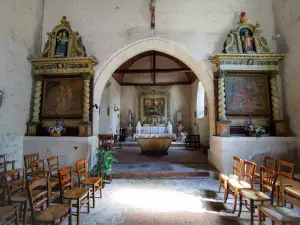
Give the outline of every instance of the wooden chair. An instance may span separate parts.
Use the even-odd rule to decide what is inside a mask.
[[[253,189],[254,183],[254,175],[256,168],[256,164],[252,162],[245,160],[244,161],[244,167],[243,174],[243,178],[242,180],[238,179],[228,179],[227,184],[227,191],[225,191],[224,200],[225,198],[225,204],[226,202],[227,201],[229,192],[234,195],[234,207],[232,213],[234,213],[236,209],[237,201],[238,196],[240,191],[244,189]],[[249,180],[248,182],[246,181]],[[232,188],[233,190],[230,189]]]
[[[68,199],[70,206],[72,200],[76,200],[77,214],[77,224],[79,225],[80,223],[80,211],[83,206],[87,204],[88,210],[87,208],[87,213],[91,212],[90,211],[90,193],[88,189],[84,188],[73,188],[72,169],[72,167],[65,167],[59,170],[60,191],[61,203],[63,203],[64,199]]]
[[[7,159],[6,154],[1,154],[3,155],[0,155],[0,187],[1,185],[0,194],[0,198],[4,205],[6,201],[6,197],[7,193],[5,191],[5,173],[8,169],[9,171],[8,165],[11,165],[11,170],[15,169],[15,162],[14,160],[10,161],[7,161]]]
[[[54,225],[59,224],[59,225],[63,224],[68,218],[68,224],[70,225],[72,224],[71,211],[71,206],[67,204],[61,204],[49,205],[49,200],[48,196],[49,186],[48,178],[43,178],[32,182],[34,183],[27,186],[27,190],[31,211],[32,223],[33,225],[44,224],[49,224]],[[39,191],[39,194],[34,194],[35,189]]]
[[[33,181],[43,178],[47,177],[47,172],[45,164],[45,160],[41,159],[37,160],[33,160],[29,165],[30,173]]]
[[[26,225],[27,211],[28,206],[27,202],[28,202],[26,190],[25,191],[26,183],[26,176],[25,169],[13,169],[15,170],[10,170],[5,173],[5,186],[7,191],[8,199],[8,203],[11,205],[15,203],[20,204],[20,211],[19,215],[21,216],[23,213],[23,224]]]
[[[88,167],[87,160],[78,160],[76,163],[76,169],[78,177],[78,183],[79,185],[83,185],[85,187],[91,187],[93,202],[93,209],[95,206],[95,195],[98,190],[100,193],[100,198],[102,198],[102,178],[98,177],[89,177],[88,171]]]
[[[32,177],[32,174],[30,166],[31,163],[36,160],[39,160],[39,153],[35,153],[37,154],[32,154],[24,155],[24,163],[26,171],[26,179],[28,179],[28,177]]]
[[[59,168],[59,159],[58,155],[50,157],[47,159],[49,171],[50,181],[50,192],[49,192],[52,197],[52,189],[55,187],[57,187],[57,189],[61,189],[59,187],[59,178],[58,174]]]
[[[196,150],[200,149],[201,145],[200,147],[200,135],[187,135],[185,141],[185,147],[186,149],[190,148],[194,148],[192,149]]]
[[[262,204],[267,201],[271,202],[272,206],[273,204],[275,189],[275,184],[277,179],[278,173],[273,170],[269,168],[264,167],[260,167],[260,175],[261,179],[260,186],[260,192],[259,190],[251,189],[245,189],[240,191],[240,205],[239,210],[238,217],[240,217],[242,209],[242,205],[244,205],[250,212],[250,216],[251,220],[250,224],[253,225],[254,221],[254,216],[255,210],[254,203],[257,202],[261,202]],[[270,197],[264,193],[264,188],[267,187],[272,187]],[[250,204],[247,204],[249,200]],[[243,199],[244,197],[245,201]]]
[[[112,145],[114,142],[114,136],[111,134],[98,134],[99,146],[100,147],[104,148],[105,149],[110,150]]]
[[[19,209],[17,205],[17,207],[9,206],[1,206],[0,209],[0,224],[3,225],[13,225],[11,224],[19,225]]]
[[[220,193],[221,189],[223,185],[226,193],[227,190],[227,183],[228,179],[240,179],[241,172],[242,170],[243,160],[237,157],[233,157],[233,165],[232,170],[233,170],[232,174],[226,174],[220,173],[219,176],[219,191]],[[225,192],[224,195],[225,197]]]
[[[290,178],[288,179],[293,179],[294,168],[294,164],[290,163],[291,162],[283,161],[279,160],[278,163],[278,176],[283,177]],[[280,195],[280,178],[276,183],[276,191],[275,193],[277,201],[277,205],[279,205]]]
[[[286,189],[290,186],[300,189],[300,183],[291,179],[283,177],[279,177],[280,185],[280,192],[281,190],[280,196],[281,202],[280,206],[266,205],[262,205],[259,207],[258,216],[259,225],[261,225],[265,224],[264,221],[264,217],[267,217],[271,219],[273,224],[278,224],[282,225],[287,224],[299,224],[300,222],[300,214],[295,212],[293,209],[289,209],[282,206],[285,204],[283,203],[287,201],[298,207],[300,207],[300,202],[298,197],[289,192],[287,196],[286,191]]]
[[[277,159],[273,157],[269,156],[265,156],[264,159],[264,167],[267,168],[271,169],[275,171],[276,171]],[[255,183],[259,183],[260,181],[260,171],[259,173],[255,172]]]

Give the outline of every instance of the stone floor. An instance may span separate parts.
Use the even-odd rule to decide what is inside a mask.
[[[244,209],[241,218],[237,218],[237,211],[234,215],[229,212],[232,207],[232,199],[231,197],[225,205],[223,202],[223,193],[218,193],[218,181],[210,178],[200,179],[139,179],[135,180],[131,179],[114,179],[111,184],[107,184],[103,190],[103,199],[96,199],[96,208],[92,209],[90,214],[81,214],[81,224],[88,225],[161,225],[170,224],[183,225],[219,225],[223,224],[240,225],[250,224],[250,215],[246,209]],[[73,222],[77,218],[73,215]]]

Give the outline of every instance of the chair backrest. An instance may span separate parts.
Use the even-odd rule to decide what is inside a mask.
[[[17,168],[19,169],[17,169],[6,171],[4,176],[5,178],[5,185],[7,189],[8,193],[9,201],[11,204],[11,196],[12,196],[18,192],[25,191],[26,183],[26,174],[25,169]]]
[[[245,181],[249,179],[249,183],[251,184],[251,188],[253,188],[254,182],[254,177],[256,169],[256,164],[250,161],[244,160],[244,164],[243,179]]]
[[[38,179],[46,177],[46,171],[45,164],[45,160],[41,159],[39,160],[35,160],[30,163],[29,167],[31,170],[33,178],[33,180],[38,180]]]
[[[73,188],[72,172],[72,168],[71,166],[69,167],[65,167],[60,169],[58,173],[59,177],[60,191],[61,200],[62,199],[65,189],[69,189]]]
[[[87,160],[78,160],[76,163],[76,170],[78,177],[78,184],[80,184],[80,181],[83,179],[87,178],[88,172],[88,167]]]
[[[273,204],[273,199],[276,186],[275,187],[278,176],[278,174],[275,170],[265,167],[261,166],[260,169],[260,191],[262,191],[265,189],[269,190],[269,187],[271,187],[271,204]]]
[[[48,166],[50,174],[51,177],[56,176],[58,176],[59,166],[59,156],[58,155],[56,156],[49,157],[47,160],[48,164]]]
[[[235,156],[233,158],[233,165],[232,170],[233,168],[233,174],[238,176],[238,179],[240,179],[240,177],[242,169],[243,164],[243,160]]]
[[[279,177],[280,181],[280,194],[281,206],[284,206],[286,201],[290,203],[299,208],[300,206],[300,202],[299,197],[298,195],[294,195],[293,192],[288,192],[288,196],[286,193],[286,189],[292,187],[298,190],[300,189],[300,182],[284,177]]]
[[[264,159],[264,167],[275,170],[276,172],[277,160],[277,159],[273,157],[269,156],[265,156]]]
[[[35,153],[37,154],[32,154],[24,155],[24,160],[25,168],[28,170],[30,167],[30,165],[33,161],[38,160],[39,160],[39,153]]]
[[[6,165],[5,167],[6,158],[6,154],[1,154],[0,157],[0,172],[6,171]]]
[[[48,178],[43,178],[33,182],[33,183],[27,186],[27,193],[30,206],[31,210],[32,222],[34,222],[36,218],[36,215],[37,209],[43,209],[45,204],[47,208],[49,205],[49,200],[48,196],[49,188],[49,182]],[[37,194],[33,195],[33,191],[36,190],[38,190]]]
[[[278,174],[279,176],[283,176],[288,178],[291,179],[293,178],[294,168],[294,164],[286,161],[283,161],[279,160],[278,163]]]

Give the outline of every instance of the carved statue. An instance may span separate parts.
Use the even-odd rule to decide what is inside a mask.
[[[167,132],[168,134],[172,134],[173,132],[173,128],[170,122],[170,120],[167,125]]]
[[[177,114],[177,122],[182,122],[182,117],[183,115],[180,111],[180,109],[178,109]]]
[[[55,55],[63,56],[67,56],[67,49],[68,45],[67,47],[69,41],[67,33],[67,31],[62,31],[64,32],[59,32],[56,38],[57,40],[56,52]]]
[[[242,38],[242,44],[244,53],[255,53],[254,48],[253,37],[250,36],[249,33],[248,29],[245,29],[244,31],[244,35],[240,38]]]
[[[129,108],[128,115],[128,125],[132,125],[134,121],[132,113],[130,109]]]

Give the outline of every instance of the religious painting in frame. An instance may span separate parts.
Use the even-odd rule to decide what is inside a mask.
[[[226,105],[226,115],[269,115],[270,111],[269,101],[268,86],[268,76],[264,74],[259,75],[230,75],[226,76],[225,83]]]
[[[82,117],[83,109],[83,79],[72,79],[48,79],[44,80],[43,106],[42,111],[42,116],[45,118],[56,118],[60,117],[67,118],[76,118]]]
[[[165,113],[165,99],[163,98],[144,98],[143,107],[144,117],[154,116],[158,116],[163,117]]]

